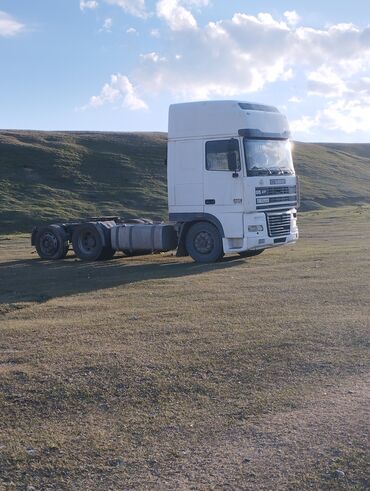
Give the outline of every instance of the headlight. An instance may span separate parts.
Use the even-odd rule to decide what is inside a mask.
[[[256,232],[263,231],[263,226],[261,225],[249,225],[248,228],[248,232]]]

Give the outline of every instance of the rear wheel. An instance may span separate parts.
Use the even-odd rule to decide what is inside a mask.
[[[103,250],[103,252],[99,258],[101,260],[108,260],[112,259],[115,254],[116,251],[110,247],[105,247]]]
[[[196,262],[207,263],[218,262],[223,256],[222,239],[216,227],[212,224],[208,222],[198,222],[191,226],[186,236],[186,247],[189,254]]]
[[[262,253],[265,249],[261,249],[257,250],[251,250],[247,251],[239,252],[239,254],[242,258],[253,257],[258,255]]]
[[[50,226],[41,227],[36,236],[35,241],[36,250],[41,259],[46,259],[53,260],[60,259],[65,257],[67,253],[69,248],[68,241],[65,236],[64,231],[60,226],[56,225],[48,225]]]
[[[78,258],[82,260],[88,261],[103,260],[112,258],[115,252],[111,247],[104,245],[104,238],[103,231],[98,229],[96,225],[92,223],[87,223],[79,226],[73,231],[72,240],[73,248]]]

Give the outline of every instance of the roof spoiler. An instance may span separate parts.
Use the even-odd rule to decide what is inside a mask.
[[[291,135],[290,131],[285,131],[281,133],[276,133],[262,132],[261,130],[257,129],[240,129],[238,132],[240,136],[251,139],[282,140],[288,140],[291,136]]]

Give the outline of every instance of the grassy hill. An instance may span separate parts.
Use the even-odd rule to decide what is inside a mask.
[[[331,206],[346,205],[370,202],[370,144],[338,144],[322,143],[318,144],[308,143],[295,143],[294,159],[296,168],[300,177],[302,197],[302,210],[314,209],[321,206]]]
[[[153,217],[165,216],[167,196],[164,159],[166,144],[166,135],[158,133],[145,134],[93,133],[68,133],[12,132],[0,132],[0,220],[2,227],[9,231],[29,230],[33,225],[43,221],[109,214],[127,216],[142,214]]]
[[[166,133],[113,133],[67,132],[3,131],[0,134],[0,214],[1,232],[28,231],[36,224],[53,220],[100,215],[145,216],[165,219],[167,210],[166,170],[164,163],[166,148]],[[302,184],[302,210],[312,209],[322,206],[370,202],[370,144],[356,145],[295,143],[295,161]]]

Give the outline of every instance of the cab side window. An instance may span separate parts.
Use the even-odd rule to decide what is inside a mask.
[[[239,145],[239,141],[236,139],[230,139],[228,140],[224,140],[210,141],[206,143],[206,169],[212,171],[240,171],[241,169]]]

